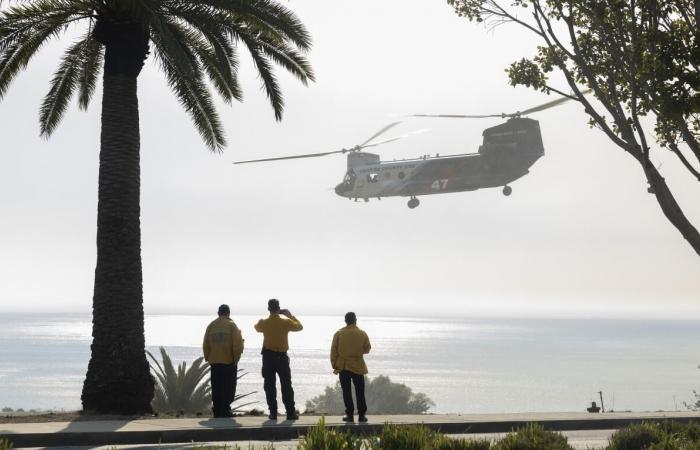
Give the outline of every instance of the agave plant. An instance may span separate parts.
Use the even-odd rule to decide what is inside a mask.
[[[211,404],[211,391],[209,379],[210,367],[202,357],[197,358],[188,369],[186,361],[179,364],[176,369],[164,348],[160,347],[162,365],[149,351],[145,352],[153,362],[151,366],[157,381],[155,387],[152,405],[154,411],[163,412],[188,413],[199,413],[207,410]],[[255,393],[255,392],[235,395],[233,412],[238,412],[244,407],[254,403],[250,402],[239,405],[234,404],[239,400]],[[239,369],[237,379],[241,378],[247,374]]]

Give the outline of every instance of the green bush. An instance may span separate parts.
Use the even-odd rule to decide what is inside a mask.
[[[355,437],[349,431],[341,431],[337,429],[325,427],[325,420],[323,417],[319,422],[317,426],[310,428],[307,434],[299,441],[298,450],[361,450],[363,441]]]
[[[13,448],[13,444],[7,439],[2,437],[0,437],[0,450],[10,450]]]
[[[606,450],[700,450],[700,425],[696,424],[685,425],[674,422],[645,422],[640,424],[635,424],[619,430],[610,438],[610,442]]]
[[[408,426],[401,426],[386,424],[381,433],[376,440],[370,441],[372,445],[368,448],[372,450],[405,450],[409,449],[422,450],[488,450],[491,446],[490,441],[486,440],[458,439],[454,439],[434,431],[427,427],[422,425]]]
[[[164,413],[200,413],[208,410],[211,405],[211,391],[209,379],[210,367],[204,361],[202,357],[196,359],[188,369],[187,363],[183,362],[175,369],[171,359],[164,348],[160,347],[162,366],[149,351],[145,352],[153,362],[151,368],[155,375],[156,381],[152,406],[154,411]],[[250,402],[232,407],[233,412],[237,412],[254,402]],[[237,401],[254,393],[237,394],[234,399],[234,406]],[[246,375],[239,370],[238,380]]]
[[[414,393],[407,385],[392,382],[388,376],[379,375],[373,379],[365,378],[365,396],[367,400],[368,410],[371,414],[421,414],[427,412],[434,402],[422,393]],[[342,390],[338,381],[333,387],[326,386],[324,393],[307,401],[306,406],[307,411],[323,414],[343,414],[345,409],[342,398]]]
[[[543,426],[539,424],[528,424],[503,438],[494,444],[493,449],[496,450],[574,450],[568,443],[567,438],[559,433],[545,430]]]

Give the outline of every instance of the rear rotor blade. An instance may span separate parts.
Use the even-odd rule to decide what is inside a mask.
[[[279,157],[268,158],[251,160],[239,161],[234,162],[233,164],[240,164],[260,162],[272,161],[293,159],[306,158],[318,157],[333,154],[340,153],[344,153],[348,151],[344,149],[343,150],[327,152],[307,154]]]
[[[561,104],[575,99],[567,97],[563,97],[556,99],[528,109],[515,114],[518,115],[525,115],[541,111],[557,106]],[[589,89],[581,92],[585,95],[591,92],[591,89]]]
[[[571,100],[576,100],[568,97],[562,97],[525,110],[512,113],[493,114],[481,115],[470,115],[448,114],[412,114],[407,117],[440,118],[466,118],[470,119],[491,118],[504,118],[517,117],[545,110],[554,107]],[[591,88],[581,92],[585,95],[591,92]]]

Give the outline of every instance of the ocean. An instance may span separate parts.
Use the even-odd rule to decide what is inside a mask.
[[[371,376],[385,375],[431,397],[435,404],[430,413],[471,413],[584,411],[591,401],[599,402],[598,392],[602,390],[605,409],[643,411],[683,409],[683,401],[691,401],[693,389],[700,389],[700,321],[666,320],[401,318],[359,316],[358,325],[367,331],[372,343],[372,351],[366,358]],[[80,410],[80,392],[90,354],[91,320],[89,315],[45,315],[3,314],[0,318],[0,408]],[[304,410],[305,401],[323,392],[325,386],[337,382],[330,368],[329,349],[333,332],[343,325],[341,317],[299,315],[305,330],[290,335],[292,376],[298,408]],[[146,340],[148,349],[156,355],[160,346],[165,347],[175,362],[192,361],[201,355],[201,341],[205,327],[214,316],[146,315]],[[237,393],[258,392],[252,396],[258,408],[265,409],[260,360],[261,336],[252,329],[259,316],[233,316],[244,334],[246,348],[238,367],[249,373],[239,383]]]

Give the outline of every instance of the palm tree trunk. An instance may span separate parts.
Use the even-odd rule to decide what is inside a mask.
[[[100,154],[97,230],[97,259],[93,303],[93,338],[90,360],[82,394],[83,410],[101,413],[137,414],[151,411],[151,401],[153,397],[153,380],[150,374],[145,352],[140,228],[140,145],[137,88],[137,77],[145,57],[144,53],[136,71],[122,69],[133,69],[133,47],[107,44],[103,85],[101,149]]]

